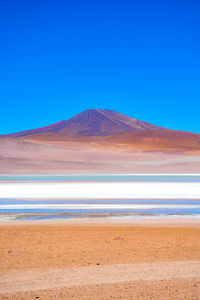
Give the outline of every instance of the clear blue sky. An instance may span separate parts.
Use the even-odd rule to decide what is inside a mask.
[[[187,0],[150,1],[136,0],[107,1],[47,0],[7,0],[0,3],[0,101],[1,105],[0,134],[4,134],[43,126],[68,118],[88,108],[105,108],[112,109],[142,120],[173,129],[191,131],[200,133],[200,1]]]

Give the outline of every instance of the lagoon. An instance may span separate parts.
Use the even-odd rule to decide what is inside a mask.
[[[167,174],[163,175],[115,175],[112,174],[108,175],[59,175],[54,176],[48,175],[32,175],[28,176],[22,175],[1,175],[0,180],[0,219],[4,220],[5,216],[15,216],[16,219],[27,219],[31,214],[31,218],[52,218],[91,217],[97,216],[116,217],[132,216],[133,217],[143,217],[148,215],[155,216],[170,216],[174,215],[185,216],[196,216],[200,215],[200,175],[171,175]]]

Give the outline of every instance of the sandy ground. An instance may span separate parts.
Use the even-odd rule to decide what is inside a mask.
[[[198,147],[189,149],[183,148],[165,148],[144,146],[144,141],[138,145],[134,143],[132,146],[122,143],[101,143],[89,141],[73,141],[61,140],[63,141],[29,139],[25,140],[17,139],[8,139],[0,138],[0,173],[5,174],[72,174],[70,173],[78,174],[82,173],[86,174],[99,173],[150,173],[198,173],[200,169],[200,155],[199,144],[197,143]],[[187,146],[190,145],[190,141],[187,141]]]
[[[143,223],[120,223],[116,220],[104,222],[100,220],[97,224],[94,220],[79,221],[75,224],[75,219],[69,222],[63,221],[18,221],[2,222],[0,226],[0,299],[194,299],[200,299],[200,223],[197,219],[194,223],[190,219],[178,221],[172,218],[164,221],[154,221]]]

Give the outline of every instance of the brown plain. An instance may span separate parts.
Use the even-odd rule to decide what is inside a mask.
[[[199,173],[200,167],[200,136],[195,134],[167,131],[155,131],[149,132],[131,132],[113,136],[101,137],[69,136],[52,133],[36,134],[24,137],[12,138],[5,137],[0,138],[0,173],[4,174],[8,173],[13,174],[63,174],[112,173],[195,173]]]
[[[126,224],[95,224],[95,220],[91,225],[78,223],[77,225],[70,223],[52,221],[45,223],[37,222],[24,222],[20,223],[12,222],[0,226],[0,251],[1,255],[0,268],[0,288],[1,294],[0,299],[194,299],[200,299],[200,227],[190,225],[171,227],[166,224],[161,226],[141,226]],[[67,282],[65,276],[69,278]]]

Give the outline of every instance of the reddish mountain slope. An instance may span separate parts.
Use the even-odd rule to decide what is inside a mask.
[[[170,150],[174,149],[187,151],[188,150],[200,150],[200,135],[188,132],[179,131],[171,130],[149,130],[141,132],[131,132],[119,134],[110,137],[106,137],[106,141],[112,144],[116,144],[131,147],[135,147],[139,149]]]
[[[40,128],[19,132],[12,134],[8,135],[11,137],[20,137],[27,136],[35,134],[45,133],[56,132],[58,131],[65,126],[65,121],[62,121],[55,123],[51,125]]]
[[[134,131],[139,132],[149,130],[162,130],[162,128],[143,121],[137,120],[112,110],[91,109],[83,112],[79,114],[68,120],[66,120],[41,128],[21,132],[10,135],[10,136],[15,137],[25,136],[34,134],[43,133],[49,133],[49,132],[62,134],[63,135],[86,136],[107,136],[122,133]]]

